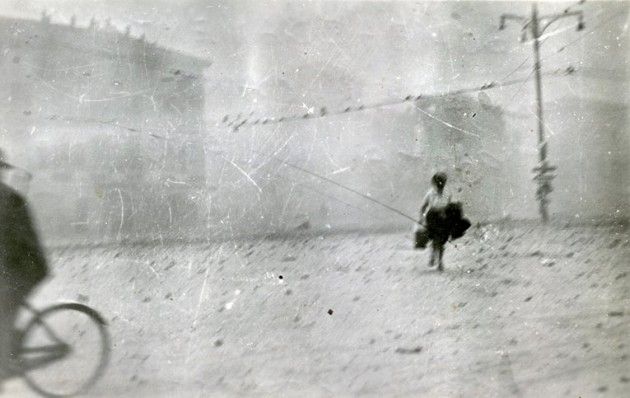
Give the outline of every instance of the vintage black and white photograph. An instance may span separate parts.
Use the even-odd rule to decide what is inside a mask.
[[[630,1],[192,0],[1,0],[0,11],[0,397],[227,397],[341,398],[346,397],[630,397],[630,127]]]

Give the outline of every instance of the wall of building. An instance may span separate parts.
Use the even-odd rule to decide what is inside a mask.
[[[558,167],[557,177],[554,181],[555,190],[552,196],[553,201],[551,209],[554,213],[575,219],[602,218],[627,218],[630,214],[630,131],[628,121],[628,108],[623,104],[609,101],[587,100],[569,96],[546,106],[551,163]]]
[[[206,207],[196,197],[205,188],[206,168],[201,132],[205,131],[203,73],[209,62],[167,49],[115,29],[107,23],[92,21],[89,26],[58,25],[44,15],[40,21],[0,19],[0,72],[5,76],[0,83],[2,140],[13,161],[31,172],[34,177],[29,187],[29,193],[44,232],[51,237],[80,235],[99,238],[155,235],[182,220],[199,217]]]

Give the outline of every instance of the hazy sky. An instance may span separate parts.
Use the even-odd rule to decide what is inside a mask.
[[[133,35],[145,34],[148,40],[212,61],[205,75],[206,114],[209,121],[222,119],[223,115],[254,114],[256,118],[281,116],[323,107],[335,111],[353,105],[479,86],[483,84],[532,77],[533,58],[531,37],[520,42],[521,26],[510,22],[504,30],[498,30],[501,13],[530,14],[532,4],[523,2],[435,2],[299,1],[105,0],[1,0],[0,14],[16,18],[38,19],[45,8],[55,24],[67,24],[75,14],[78,26],[87,26],[93,16],[104,25],[107,18],[122,31],[129,24]],[[576,103],[589,109],[625,109],[611,104],[629,104],[629,2],[588,2],[580,5],[575,2],[549,2],[540,4],[540,13],[545,16],[570,8],[583,11],[586,28],[576,32],[577,19],[565,17],[545,30],[541,51],[543,73],[574,67],[578,72],[571,76],[543,77],[544,98],[549,111],[546,128],[551,135],[571,138],[576,125],[581,126]],[[406,107],[396,106],[380,111],[368,111],[328,118],[315,122],[299,122],[260,127],[266,134],[224,134],[225,127],[207,129],[218,137],[241,146],[243,164],[252,159],[248,149],[273,141],[275,147],[283,149],[295,132],[300,134],[288,147],[311,163],[310,154],[319,151],[322,165],[329,161],[328,137],[334,147],[334,136],[346,131],[371,142],[358,145],[359,140],[340,148],[358,156],[379,143],[374,137],[381,138],[378,121],[395,125]],[[484,98],[510,111],[505,131],[521,138],[532,165],[537,161],[535,135],[526,133],[536,129],[534,85],[531,79],[522,84],[485,91]],[[526,191],[523,195],[535,211],[528,164],[523,170]],[[573,195],[573,180],[567,179],[558,186]],[[567,154],[567,149],[556,145],[551,152],[553,156]],[[413,134],[412,126],[400,126],[401,135]],[[248,186],[250,181],[236,173],[236,180]],[[606,124],[605,120],[597,120],[589,126]]]
[[[360,95],[362,101],[367,102],[414,93],[434,92],[529,76],[532,68],[531,42],[519,42],[520,27],[511,23],[503,32],[497,29],[499,16],[503,11],[528,15],[531,4],[523,2],[396,2],[324,1],[306,2],[160,0],[4,0],[0,4],[0,14],[26,18],[39,18],[44,8],[51,14],[53,23],[66,23],[75,14],[79,25],[87,25],[92,16],[101,21],[110,18],[113,24],[122,28],[129,24],[134,34],[146,33],[148,40],[211,60],[213,64],[207,73],[209,111],[217,116],[235,111],[268,107],[274,110],[282,108],[283,98],[303,98],[305,106],[334,105]],[[567,18],[550,27],[542,48],[543,70],[561,70],[573,65],[581,74],[571,77],[547,78],[544,83],[546,100],[556,100],[567,95],[628,103],[628,2],[587,2],[572,9],[584,11],[586,30],[579,32],[575,31],[576,20]],[[530,109],[533,101],[533,84],[527,84],[488,92],[490,96],[512,110]],[[577,2],[548,2],[540,4],[541,14],[558,12]],[[339,84],[336,79],[352,80],[348,87]],[[270,98],[279,98],[280,105],[270,103]]]

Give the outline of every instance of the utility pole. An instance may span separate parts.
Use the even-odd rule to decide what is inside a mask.
[[[534,55],[535,90],[536,92],[537,110],[536,114],[538,121],[538,142],[539,164],[532,170],[535,174],[534,179],[538,185],[536,196],[539,203],[539,211],[543,224],[549,220],[548,205],[549,201],[547,197],[553,190],[551,184],[551,182],[556,175],[550,173],[556,170],[556,167],[548,164],[547,157],[547,143],[544,130],[540,50],[540,38],[548,27],[555,22],[563,18],[570,17],[578,17],[577,31],[584,29],[583,15],[582,11],[570,11],[570,7],[565,9],[563,13],[539,16],[536,3],[532,3],[532,10],[530,18],[512,14],[501,14],[499,30],[503,30],[507,20],[511,20],[516,21],[522,24],[522,32],[521,41],[526,40],[528,29],[532,38]]]

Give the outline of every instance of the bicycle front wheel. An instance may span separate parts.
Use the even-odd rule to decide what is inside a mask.
[[[98,312],[87,306],[77,303],[63,303],[46,308],[29,321],[22,334],[21,343],[21,357],[24,368],[23,376],[27,384],[36,392],[46,397],[68,397],[84,393],[102,376],[108,363],[110,351],[110,341],[105,322]]]

